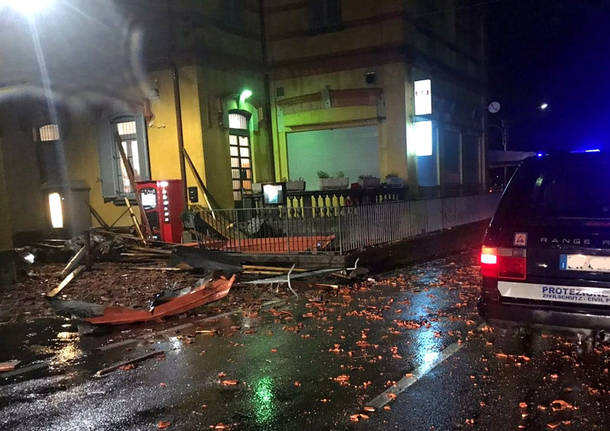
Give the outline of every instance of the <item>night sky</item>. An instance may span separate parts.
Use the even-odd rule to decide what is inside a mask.
[[[489,2],[489,61],[490,97],[501,102],[502,112],[490,116],[490,124],[506,120],[509,125],[509,149],[555,152],[565,150],[582,150],[592,148],[601,148],[610,151],[610,2],[606,0],[501,0]],[[544,112],[536,109],[544,100],[551,108]],[[490,140],[499,140],[497,136],[490,132]]]

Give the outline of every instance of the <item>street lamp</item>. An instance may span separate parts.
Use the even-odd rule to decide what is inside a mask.
[[[27,17],[32,16],[48,7],[54,0],[0,0],[0,7],[7,6]]]
[[[546,110],[549,106],[549,104],[545,102],[544,102],[539,105],[539,109],[542,111]]]

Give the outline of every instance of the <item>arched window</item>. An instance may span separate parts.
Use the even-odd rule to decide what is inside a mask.
[[[229,146],[231,162],[231,172],[233,196],[235,201],[241,201],[244,194],[251,193],[253,179],[251,153],[248,124],[248,117],[240,112],[229,113]]]

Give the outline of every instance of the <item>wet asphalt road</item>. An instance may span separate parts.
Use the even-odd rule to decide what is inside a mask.
[[[338,290],[300,290],[300,298],[264,305],[261,310],[247,308],[235,314],[204,322],[197,318],[174,319],[156,326],[118,329],[106,335],[80,337],[66,320],[45,320],[0,326],[0,360],[21,359],[21,369],[32,365],[40,367],[15,376],[0,375],[0,430],[152,430],[167,425],[169,430],[228,429],[258,430],[263,429],[371,429],[438,430],[469,429],[498,430],[586,430],[610,428],[609,362],[610,346],[599,345],[594,349],[583,349],[574,338],[545,333],[521,335],[486,328],[475,313],[478,273],[475,254],[468,253],[407,268]],[[92,377],[97,369],[157,349],[165,351],[163,356],[145,360],[132,369],[117,370],[103,377]],[[373,413],[364,408],[375,402],[377,407]],[[399,394],[379,396],[386,390]]]

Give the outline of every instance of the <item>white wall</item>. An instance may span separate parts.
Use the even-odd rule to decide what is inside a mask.
[[[341,170],[349,179],[350,183],[357,182],[360,175],[380,176],[379,145],[378,126],[372,126],[358,127],[287,133],[288,161],[290,179],[295,180],[302,178],[306,181],[306,190],[319,190],[318,171],[325,171],[331,176],[335,176]]]

